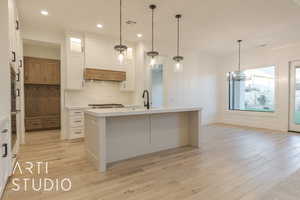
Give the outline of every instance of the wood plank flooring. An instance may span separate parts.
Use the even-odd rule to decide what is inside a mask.
[[[22,146],[18,161],[22,164],[28,161],[49,161],[49,174],[43,174],[17,173],[11,178],[62,178],[66,177],[72,180],[72,189],[68,192],[36,192],[32,190],[25,192],[18,192],[12,191],[13,183],[8,184],[3,200],[132,200],[239,200],[269,199],[286,200],[300,199],[300,135],[293,133],[283,133],[272,131],[237,128],[223,125],[204,126],[201,138],[201,149],[187,147],[170,150],[111,164],[107,172],[101,174],[90,164],[85,155],[84,141],[59,141],[59,132],[55,131],[37,132],[28,134],[28,144]]]

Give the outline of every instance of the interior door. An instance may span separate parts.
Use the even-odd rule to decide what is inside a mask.
[[[300,132],[300,61],[295,61],[290,63],[290,90],[289,96],[290,102],[289,115],[289,130],[291,131]]]

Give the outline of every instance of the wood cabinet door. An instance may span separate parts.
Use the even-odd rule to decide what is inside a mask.
[[[45,82],[50,85],[59,85],[60,83],[60,61],[56,60],[46,60],[45,59],[43,68],[44,70],[42,71],[44,78],[45,76]]]
[[[25,68],[24,75],[24,80],[25,84],[42,84],[55,85],[59,85],[60,83],[60,61],[58,60],[47,59],[39,58],[28,57],[24,57],[24,70]]]
[[[24,57],[24,83],[31,84],[40,84],[44,82],[43,77],[41,73],[42,73],[42,62],[38,61],[38,59],[28,57]]]

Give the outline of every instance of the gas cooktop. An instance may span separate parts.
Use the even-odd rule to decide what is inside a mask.
[[[88,106],[94,109],[98,109],[113,108],[122,108],[125,106],[121,104],[89,104]]]

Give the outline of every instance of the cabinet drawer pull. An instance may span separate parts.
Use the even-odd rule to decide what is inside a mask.
[[[20,24],[18,20],[16,20],[16,28],[15,26],[16,30],[19,30],[20,26]]]
[[[83,121],[80,120],[76,120],[78,121],[75,121],[75,123],[79,123]]]
[[[16,52],[14,51],[12,51],[12,62],[16,62]]]
[[[76,134],[81,134],[82,132],[81,131],[77,131],[77,132],[74,133]]]
[[[17,73],[16,80],[18,83],[20,80],[20,73],[21,72]]]
[[[23,61],[21,60],[19,60],[19,66],[21,69],[23,65]]]
[[[2,133],[3,133],[3,134],[8,132],[8,129],[4,129],[0,132]]]
[[[37,126],[41,125],[39,124],[41,123],[32,123],[32,125]]]
[[[83,112],[73,112],[76,114],[81,114]]]
[[[3,144],[2,146],[4,149],[4,154],[1,156],[4,158],[8,156],[8,144]]]

